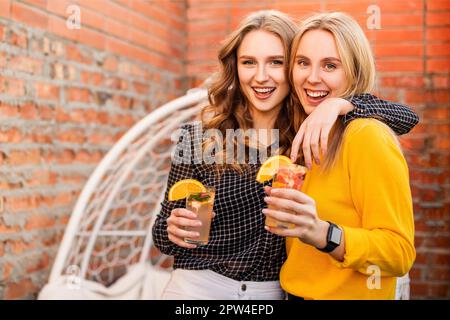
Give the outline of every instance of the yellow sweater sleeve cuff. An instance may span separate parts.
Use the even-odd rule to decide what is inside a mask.
[[[367,238],[367,230],[363,230],[358,228],[352,228],[348,227],[340,226],[343,230],[344,241],[345,249],[344,260],[341,262],[337,260],[330,256],[330,258],[335,266],[339,268],[350,268],[356,270],[361,269],[365,264],[368,258],[369,248],[369,242]]]

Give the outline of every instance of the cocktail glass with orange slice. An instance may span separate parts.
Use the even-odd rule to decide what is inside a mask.
[[[272,179],[272,188],[292,188],[297,190],[301,189],[307,169],[306,167],[299,165],[293,163],[290,158],[282,155],[278,155],[271,157],[264,162],[258,172],[256,179],[259,183],[263,183]],[[265,225],[272,227],[288,228],[292,227],[292,224],[282,222],[270,217],[266,217]],[[270,204],[267,208],[276,210],[277,208]]]
[[[215,188],[213,187],[204,186],[200,181],[193,179],[186,179],[176,182],[169,191],[169,201],[174,201],[184,199],[186,199],[186,209],[192,211],[197,215],[197,219],[203,224],[197,227],[185,227],[185,230],[197,232],[199,233],[199,237],[193,238],[185,238],[184,241],[188,243],[200,245],[205,245],[208,243],[215,195]]]

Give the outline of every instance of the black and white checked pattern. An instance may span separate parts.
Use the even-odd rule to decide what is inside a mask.
[[[286,257],[284,239],[268,232],[264,228],[264,216],[261,211],[265,207],[263,187],[271,183],[258,184],[255,179],[257,172],[261,164],[249,165],[250,169],[245,173],[241,175],[231,170],[225,171],[219,180],[212,165],[189,163],[183,163],[183,152],[190,152],[194,159],[194,144],[201,150],[202,136],[200,122],[183,125],[182,129],[187,131],[190,135],[181,135],[176,148],[168,179],[167,187],[161,211],[156,220],[152,231],[155,245],[164,253],[175,256],[174,268],[197,270],[209,269],[237,281],[269,281],[278,280],[280,269]],[[184,249],[171,242],[168,238],[166,220],[174,208],[185,208],[185,200],[168,202],[168,192],[172,185],[180,180],[189,178],[197,179],[205,185],[216,187],[216,194],[213,209],[216,215],[212,222],[209,245],[193,249]],[[418,121],[418,116],[407,107],[383,101],[371,95],[365,94],[353,98],[351,102],[356,105],[356,110],[346,117],[346,122],[359,117],[379,116],[393,129],[399,134],[407,133]]]
[[[347,123],[352,120],[358,118],[364,118],[375,117],[385,123],[399,135],[408,133],[419,121],[418,115],[408,107],[401,104],[383,100],[371,94],[366,93],[352,97],[349,101],[356,106],[354,110],[346,114],[344,118],[344,122]]]
[[[153,238],[155,244],[164,254],[175,255],[174,268],[179,268],[197,270],[208,269],[238,281],[271,281],[278,280],[280,268],[285,259],[284,239],[264,230],[264,216],[261,211],[265,207],[263,187],[271,182],[261,184],[255,181],[260,164],[249,165],[249,171],[241,175],[231,170],[226,170],[219,179],[211,165],[191,164],[185,164],[181,161],[183,157],[182,150],[192,150],[197,142],[200,147],[202,142],[201,127],[198,122],[183,126],[182,130],[188,130],[192,138],[186,140],[186,135],[182,135],[177,146],[169,175],[167,188],[161,211],[156,220],[153,229]],[[185,208],[185,200],[168,202],[168,189],[179,180],[193,178],[198,180],[207,186],[214,186],[216,190],[214,205],[215,216],[212,222],[209,242],[207,246],[190,249],[184,249],[174,244],[168,239],[166,220],[170,215],[173,208]]]

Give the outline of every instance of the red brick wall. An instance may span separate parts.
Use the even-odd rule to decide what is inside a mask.
[[[343,11],[350,14],[360,22],[372,44],[375,53],[378,73],[378,94],[383,97],[410,105],[420,116],[420,124],[409,134],[401,139],[403,148],[409,162],[416,226],[416,238],[417,258],[412,273],[411,297],[415,299],[430,298],[450,298],[450,107],[450,0],[384,0],[284,1],[214,1],[190,0],[187,12],[188,22],[188,35],[187,72],[191,84],[199,84],[214,68],[216,51],[220,40],[231,31],[242,18],[251,11],[263,9],[278,9],[299,18],[316,11]],[[381,30],[367,30],[366,21],[369,16],[366,12],[369,5],[377,5],[381,10]]]
[[[379,96],[409,104],[421,116],[421,122],[411,133],[401,139],[410,167],[416,224],[417,259],[412,272],[412,298],[450,298],[450,234],[449,230],[450,170],[450,0],[327,0],[231,1],[205,0],[156,1],[132,0],[0,0],[0,198],[3,202],[0,207],[0,298],[33,298],[46,280],[58,245],[76,198],[89,174],[114,141],[147,112],[176,96],[181,95],[187,87],[200,84],[215,68],[215,57],[218,44],[247,13],[261,9],[279,9],[299,18],[313,11],[326,10],[346,11],[359,20],[371,41],[377,59]],[[67,5],[76,3],[81,7],[82,30],[70,30],[65,27]],[[381,30],[367,30],[367,7],[374,4],[381,8]]]
[[[186,34],[185,2],[160,1],[157,6],[144,1],[110,0],[21,0],[0,0],[0,241],[0,299],[34,298],[39,290],[46,281],[69,216],[83,185],[96,165],[117,139],[134,123],[156,107],[184,93],[183,82],[185,64]],[[70,30],[66,27],[67,7],[71,4],[78,4],[81,10],[81,29]]]

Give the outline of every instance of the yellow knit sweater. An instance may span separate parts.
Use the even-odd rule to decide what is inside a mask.
[[[344,137],[333,168],[324,174],[315,165],[307,175],[302,191],[315,200],[319,217],[339,225],[344,230],[345,246],[345,255],[342,263],[297,239],[287,238],[288,258],[282,268],[280,276],[282,287],[289,293],[308,299],[393,299],[395,294],[396,278],[408,272],[415,260],[414,235],[414,222],[407,164],[396,141],[387,127],[379,121],[371,119],[358,119],[351,122],[345,130]]]

